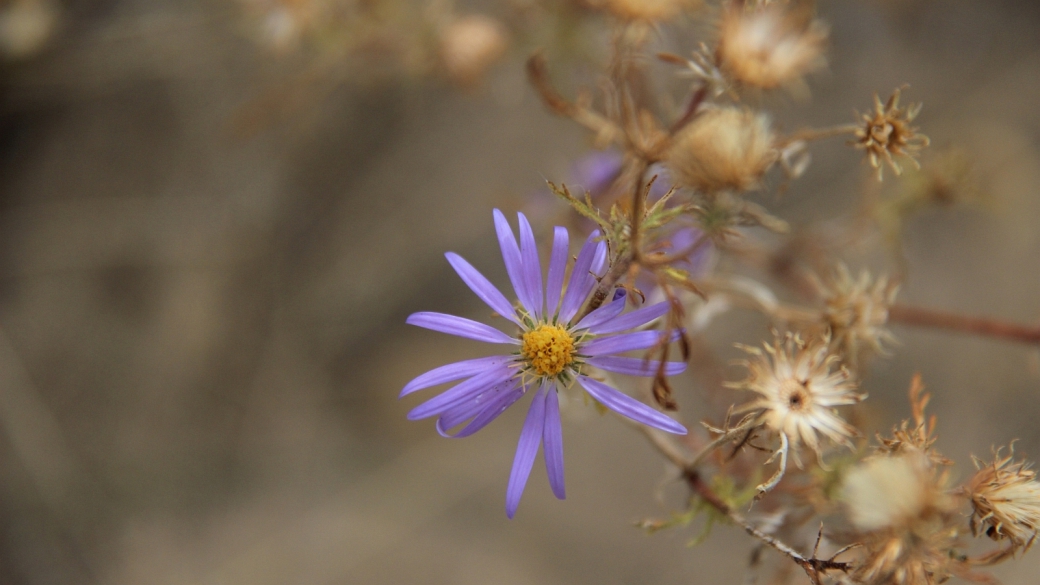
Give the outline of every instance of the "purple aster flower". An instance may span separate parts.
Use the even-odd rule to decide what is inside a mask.
[[[508,275],[520,304],[516,307],[489,281],[458,254],[446,253],[447,259],[465,283],[499,315],[513,322],[519,328],[513,334],[461,317],[431,312],[414,313],[406,320],[410,324],[463,337],[509,346],[507,354],[466,360],[438,367],[415,378],[401,391],[401,396],[443,383],[457,382],[453,387],[412,409],[407,416],[412,420],[437,417],[436,430],[445,437],[465,437],[479,431],[529,392],[534,393],[520,437],[506,493],[506,513],[513,518],[540,445],[544,447],[544,458],[552,491],[560,500],[565,497],[561,422],[557,392],[576,381],[591,397],[609,409],[638,422],[675,434],[686,434],[686,428],[664,414],[589,376],[589,366],[627,375],[654,376],[661,362],[616,355],[629,351],[647,349],[676,337],[660,331],[630,331],[664,315],[669,310],[666,302],[623,313],[627,295],[619,289],[612,300],[578,320],[578,315],[594,288],[606,262],[606,245],[597,241],[598,231],[591,234],[578,254],[569,278],[565,279],[569,250],[568,230],[556,226],[547,276],[544,282],[533,231],[525,216],[519,213],[519,246],[503,213],[494,210],[495,225]],[[683,372],[685,363],[667,362],[663,366],[667,376]]]

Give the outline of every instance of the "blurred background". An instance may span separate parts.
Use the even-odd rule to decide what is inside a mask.
[[[578,80],[604,37],[602,18],[585,29],[549,12],[552,33],[515,35],[495,65],[459,71],[409,45],[422,31],[370,38],[320,0],[225,2],[214,0],[5,0],[0,3],[0,475],[0,583],[138,584],[415,583],[440,584],[741,584],[751,541],[738,530],[719,526],[705,544],[688,548],[697,528],[646,536],[633,522],[668,515],[682,500],[662,461],[638,435],[611,418],[578,412],[565,421],[568,500],[555,501],[538,462],[515,521],[504,517],[504,491],[523,413],[520,408],[466,441],[441,439],[430,421],[408,422],[404,415],[419,399],[396,399],[405,382],[436,365],[481,354],[483,347],[403,325],[409,312],[429,309],[481,318],[486,311],[442,259],[446,250],[458,251],[497,283],[506,282],[492,234],[491,209],[528,210],[547,228],[563,205],[537,194],[546,180],[569,181],[571,165],[591,147],[585,132],[547,112],[524,82],[522,64],[529,50],[548,44],[550,63],[569,63]],[[908,273],[899,298],[910,303],[1032,324],[1040,317],[1040,6],[1030,0],[861,0],[819,3],[831,28],[830,70],[810,78],[811,100],[772,96],[763,101],[783,129],[851,122],[873,97],[910,82],[903,99],[926,103],[918,123],[937,149],[953,145],[969,157],[987,204],[928,210],[913,217],[901,232]],[[966,477],[974,455],[1018,437],[1017,453],[1040,459],[1040,358],[1031,347],[896,326],[901,344],[891,358],[877,360],[865,385],[876,428],[884,429],[908,414],[905,393],[913,372],[922,372],[939,418],[940,447]],[[872,176],[858,152],[835,142],[813,145],[814,163],[781,199],[763,195],[760,201],[796,225],[853,213]],[[729,358],[733,341],[758,343],[768,332],[762,319],[734,313],[711,324],[704,343]],[[1036,550],[995,572],[1007,584],[1035,584],[1040,555]],[[697,425],[698,383],[685,377],[674,384],[686,424]],[[516,6],[473,1],[450,7],[457,14],[483,13],[508,21]],[[668,27],[659,46],[686,53],[697,40]],[[364,48],[342,48],[364,36]]]

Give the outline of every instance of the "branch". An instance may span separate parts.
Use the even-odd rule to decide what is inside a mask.
[[[975,317],[918,307],[897,304],[889,308],[889,321],[911,325],[943,329],[965,333],[998,338],[1021,343],[1040,345],[1040,327],[1030,327],[984,317]]]
[[[820,559],[816,557],[815,550],[811,557],[804,557],[793,548],[777,538],[763,532],[748,522],[742,515],[731,508],[703,479],[700,473],[682,451],[662,433],[643,425],[632,423],[664,457],[677,466],[689,488],[703,500],[743,529],[751,536],[788,557],[805,571],[813,585],[822,585],[821,573],[831,570],[847,572],[851,569],[850,563],[835,561],[834,558],[849,549],[845,547],[829,559]]]

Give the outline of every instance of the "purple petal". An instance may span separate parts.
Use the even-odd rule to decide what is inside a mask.
[[[523,267],[522,274],[527,297],[533,304],[533,316],[537,319],[541,319],[544,295],[540,261],[537,249],[537,245],[533,231],[526,217],[522,213],[518,213],[518,218],[520,237],[520,247]]]
[[[590,272],[598,278],[603,276],[605,273],[606,262],[607,258],[607,245],[603,242],[599,242],[595,251],[595,255],[590,267]]]
[[[546,292],[546,314],[550,318],[554,315],[559,304],[565,275],[569,249],[569,235],[566,228],[557,225],[554,232],[554,239],[549,268]]]
[[[506,363],[511,360],[511,356],[491,356],[452,363],[436,368],[418,376],[408,383],[400,393],[400,397],[440,384],[453,381],[474,375],[486,370],[487,368]]]
[[[668,302],[664,302],[635,310],[625,314],[615,319],[593,326],[589,328],[590,333],[597,334],[606,334],[629,330],[643,325],[652,321],[662,316],[667,313],[670,307]]]
[[[519,325],[520,322],[516,315],[512,305],[500,291],[478,271],[462,257],[449,251],[445,256],[449,262],[469,288],[495,312]]]
[[[533,315],[534,305],[528,297],[523,277],[523,264],[521,254],[514,235],[504,215],[498,209],[494,209],[494,222],[507,273],[518,297],[527,312]]]
[[[520,386],[520,379],[515,376],[498,383],[482,391],[478,394],[468,397],[443,410],[438,419],[438,428],[445,430],[450,429],[478,415],[490,403],[506,392]]]
[[[461,317],[435,312],[416,312],[407,318],[406,323],[432,330],[490,343],[517,343],[517,339],[485,324]]]
[[[418,420],[441,414],[455,407],[459,404],[493,387],[509,380],[515,373],[514,369],[504,366],[500,366],[486,371],[460,383],[453,387],[421,404],[410,411],[406,417],[410,420]]]
[[[580,251],[572,271],[568,285],[561,304],[559,320],[564,323],[569,323],[584,303],[596,282],[595,277],[589,273],[600,246],[595,240],[600,234],[599,230],[592,232]]]
[[[657,344],[663,339],[668,339],[668,333],[659,331],[640,331],[642,332],[629,333],[594,339],[578,348],[578,352],[587,356],[610,355],[634,350],[647,349]]]
[[[522,387],[514,385],[512,389],[496,388],[491,396],[491,399],[482,404],[482,409],[474,416],[472,421],[457,433],[453,435],[447,433],[446,430],[458,424],[444,417],[438,420],[437,429],[442,436],[454,438],[462,438],[470,436],[483,428],[498,417],[523,396],[525,392]]]
[[[615,291],[612,302],[598,308],[591,312],[576,324],[573,328],[577,330],[588,329],[604,323],[617,317],[624,309],[627,298],[627,294],[624,288],[620,288]]]
[[[585,376],[577,376],[578,381],[592,397],[611,410],[635,421],[664,431],[682,435],[687,433],[686,428],[671,418],[628,396],[600,382]]]
[[[647,360],[635,358],[598,356],[586,360],[589,364],[607,371],[628,375],[649,377],[656,375],[661,362],[657,360]],[[668,376],[676,375],[685,371],[687,365],[683,362],[665,362],[664,374]]]
[[[509,519],[513,518],[517,509],[541,441],[543,428],[545,420],[545,403],[546,389],[543,385],[537,392],[532,402],[522,429],[507,488],[506,501],[506,512]]]
[[[562,436],[562,425],[560,417],[558,398],[556,388],[550,386],[546,397],[545,418],[543,433],[544,457],[549,481],[554,495],[559,499],[565,499],[564,466]]]

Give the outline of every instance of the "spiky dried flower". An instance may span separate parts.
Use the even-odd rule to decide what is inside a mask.
[[[824,51],[828,35],[828,27],[821,21],[814,18],[810,8],[780,3],[763,4],[747,7],[739,6],[735,3],[724,11],[720,23],[716,59],[724,74],[738,84],[768,90],[784,86],[800,93],[806,92],[803,76],[826,66]]]
[[[972,533],[976,535],[981,531],[994,540],[1009,540],[1012,548],[1028,550],[1035,540],[1040,529],[1040,482],[1036,482],[1036,474],[1025,461],[1013,462],[1013,446],[1003,458],[998,450],[994,455],[994,462],[985,465],[976,458],[975,462],[978,470],[964,488],[971,499],[973,512],[970,522]]]
[[[725,190],[746,191],[759,188],[763,174],[777,161],[778,153],[768,117],[752,110],[733,107],[722,107],[705,111],[680,131],[666,154],[666,163],[674,182],[707,193],[714,193]]]
[[[894,427],[891,438],[877,437],[879,442],[878,451],[882,453],[891,455],[912,452],[922,453],[935,465],[950,465],[951,461],[942,456],[933,446],[936,440],[936,417],[933,415],[926,417],[925,410],[931,398],[930,394],[924,392],[924,387],[920,374],[913,376],[909,390],[909,398],[912,414],[912,420],[904,420],[899,426]]]
[[[853,576],[856,583],[885,585],[931,585],[945,581],[951,574],[960,573],[957,561],[952,553],[960,534],[961,520],[957,512],[957,501],[946,489],[947,475],[939,471],[923,452],[911,451],[896,454],[880,453],[869,458],[846,475],[842,489],[842,498],[853,526],[862,533],[859,539],[863,545],[864,556]]]
[[[929,138],[917,132],[918,129],[910,124],[919,114],[923,103],[910,104],[903,108],[899,107],[901,89],[897,88],[886,102],[882,103],[878,95],[874,95],[874,112],[862,115],[861,125],[855,132],[856,139],[851,143],[867,152],[871,165],[876,169],[879,181],[883,176],[882,160],[898,175],[902,173],[902,168],[895,158],[899,156],[907,158],[917,169],[921,168],[916,157],[922,149],[930,144]]]
[[[677,16],[686,10],[696,8],[701,4],[700,0],[605,0],[603,6],[607,11],[624,20],[656,22],[667,21]]]
[[[885,326],[888,320],[888,311],[899,289],[884,277],[873,280],[867,270],[861,271],[858,278],[854,278],[844,264],[839,264],[829,279],[823,282],[817,281],[823,301],[823,319],[830,332],[834,350],[845,356],[847,363],[855,366],[864,350],[887,354],[885,345],[893,343],[897,340]]]
[[[759,410],[759,421],[767,428],[785,437],[792,447],[805,444],[816,453],[820,453],[820,435],[847,446],[850,438],[856,435],[856,431],[834,412],[834,407],[859,403],[866,395],[856,393],[857,386],[846,369],[837,365],[841,359],[830,352],[827,338],[815,338],[805,342],[795,333],[781,336],[777,334],[773,342],[763,344],[763,348],[739,346],[754,357],[740,362],[748,369],[748,377],[741,382],[727,383],[728,387],[756,392],[758,397],[734,410],[734,414]]]
[[[502,57],[508,46],[507,34],[503,25],[493,18],[481,15],[469,15],[457,19],[445,26],[440,35],[440,55],[445,72],[452,81],[464,87],[471,87],[479,83],[489,68]]]

